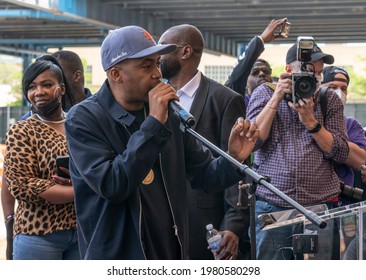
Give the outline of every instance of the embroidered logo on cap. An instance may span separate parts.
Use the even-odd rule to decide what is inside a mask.
[[[115,57],[112,57],[110,61],[112,62],[112,63],[118,59],[127,55],[128,55],[128,53],[123,51],[123,53],[122,51],[119,55],[118,53]]]
[[[145,33],[143,33],[146,38],[155,44],[155,42],[152,36],[146,31],[143,32]]]

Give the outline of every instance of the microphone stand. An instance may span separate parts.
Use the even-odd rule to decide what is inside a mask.
[[[254,182],[251,186],[239,187],[239,196],[242,188],[247,188],[249,203],[251,211],[250,224],[250,242],[253,243],[250,247],[254,249],[251,254],[253,260],[256,259],[256,249],[255,216],[255,205],[256,201],[255,197],[256,185],[262,185],[285,201],[304,215],[307,219],[320,228],[325,228],[327,224],[324,220],[313,212],[305,208],[301,205],[296,202],[285,194],[269,183],[267,178],[257,173],[244,164],[239,162],[228,154],[216,146],[194,130],[180,117],[180,128],[184,133],[187,132],[189,133],[197,139],[202,142],[202,144],[226,159],[233,165],[234,165],[241,174],[246,174],[250,176]]]
[[[255,195],[257,184],[258,183],[245,183],[242,181],[240,181],[238,186],[239,192],[238,197],[238,201],[237,206],[242,206],[241,200],[242,194],[242,190],[246,191],[248,195],[248,203],[250,214],[249,213],[250,220],[249,218],[250,226],[250,235],[251,259],[254,260],[256,259],[256,222],[255,211],[256,199]]]

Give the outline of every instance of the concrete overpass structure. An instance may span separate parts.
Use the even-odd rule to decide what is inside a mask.
[[[36,56],[50,48],[61,48],[65,46],[99,46],[109,30],[116,27],[134,24],[146,28],[153,36],[158,37],[170,26],[183,23],[189,23],[198,27],[204,34],[207,49],[212,51],[236,56],[243,46],[247,44],[253,36],[260,34],[271,19],[287,17],[292,24],[289,38],[280,42],[294,42],[299,35],[308,35],[323,43],[366,42],[366,0],[306,0],[302,1],[290,0],[131,0],[124,1],[102,0],[4,0],[0,2],[0,53],[15,55],[27,55]]]

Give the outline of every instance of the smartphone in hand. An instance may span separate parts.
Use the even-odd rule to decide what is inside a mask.
[[[66,173],[61,170],[60,167],[64,167],[68,169],[69,167],[69,156],[61,156],[56,158],[57,174],[57,176],[65,178],[70,178],[70,176]]]

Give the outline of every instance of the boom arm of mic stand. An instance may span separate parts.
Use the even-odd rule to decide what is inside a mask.
[[[251,169],[246,165],[239,162],[228,154],[223,151],[205,138],[185,124],[181,124],[180,128],[184,132],[188,132],[197,139],[201,141],[204,145],[217,153],[226,159],[232,164],[243,174],[247,174],[252,178],[255,183],[262,185],[267,188],[267,189],[281,198],[304,215],[307,219],[320,228],[325,228],[327,224],[323,219],[314,213],[307,209],[302,206],[280,191],[267,181],[266,182],[266,178],[260,175]]]
[[[289,204],[294,208],[304,215],[307,219],[320,228],[325,228],[327,224],[326,225],[326,221],[314,213],[312,211],[308,210],[280,191],[267,181],[266,182],[266,178],[260,175],[251,169],[246,165],[238,162],[238,163],[242,166],[237,168],[243,173],[244,173],[248,174],[257,184],[260,184],[264,186],[270,191],[278,196]]]

